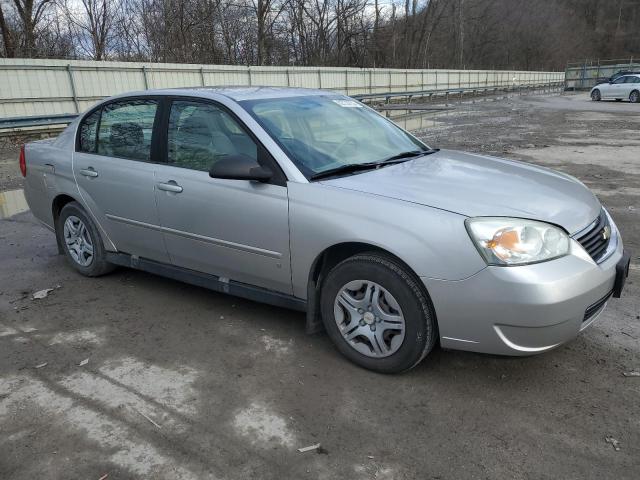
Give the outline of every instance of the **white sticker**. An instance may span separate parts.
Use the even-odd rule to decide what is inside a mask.
[[[344,99],[334,99],[333,102],[341,106],[341,107],[350,108],[362,108],[363,104],[354,100]]]

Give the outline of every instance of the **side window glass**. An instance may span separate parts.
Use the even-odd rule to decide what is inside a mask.
[[[83,152],[94,153],[96,149],[97,128],[100,115],[102,109],[98,109],[83,120],[80,126],[79,151]]]
[[[640,81],[640,79],[638,77],[628,76],[630,77],[626,77],[626,82],[624,83],[636,83]]]
[[[625,78],[627,77],[621,77],[617,79],[614,82],[614,84],[621,84],[625,82]]]
[[[258,152],[256,144],[235,119],[223,110],[212,104],[189,101],[174,101],[171,107],[168,132],[168,163],[173,166],[208,172],[214,163],[224,156],[242,154],[258,160]]]
[[[103,109],[98,135],[97,153],[102,155],[135,160],[150,161],[151,141],[154,121],[158,104],[157,100],[148,100],[140,99],[118,102],[106,105]]]

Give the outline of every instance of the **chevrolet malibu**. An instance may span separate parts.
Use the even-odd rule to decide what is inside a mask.
[[[620,296],[630,263],[614,221],[591,191],[569,175],[515,161],[431,148],[360,102],[328,91],[263,87],[150,90],[109,98],[82,114],[56,139],[29,143],[21,149],[20,162],[27,200],[34,215],[55,233],[59,250],[77,272],[90,277],[106,274],[118,265],[139,269],[229,294],[306,312],[307,332],[325,330],[339,351],[356,364],[380,372],[400,372],[416,366],[435,346],[495,354],[526,355],[548,351],[576,337],[596,319],[611,296]]]

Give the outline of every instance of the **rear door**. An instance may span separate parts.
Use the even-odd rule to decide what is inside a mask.
[[[176,98],[167,102],[163,124],[166,149],[166,164],[157,166],[156,195],[165,241],[172,263],[178,266],[285,293],[291,293],[287,187],[284,176],[273,159],[232,113],[222,106],[212,102],[196,99]],[[273,170],[277,174],[269,184],[241,180],[212,179],[208,173],[213,163],[224,156],[241,153],[251,157]]]
[[[633,90],[637,90],[640,86],[640,77],[634,76],[627,76],[626,79],[624,86],[625,86],[625,99],[629,99],[630,95]]]
[[[73,172],[84,203],[120,251],[159,261],[169,262],[159,225],[159,218],[154,196],[155,176],[155,161],[159,150],[153,146],[155,138],[154,127],[159,110],[159,98],[140,97],[119,100],[106,104],[88,115],[79,126],[79,134],[73,161]]]

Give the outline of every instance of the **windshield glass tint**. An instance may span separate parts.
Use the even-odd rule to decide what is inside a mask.
[[[408,151],[429,150],[426,146],[419,142],[395,125],[355,100],[342,96],[309,96],[256,100],[241,102],[242,106],[252,115],[284,150],[305,176],[309,177],[321,172],[347,165],[377,162]]]

